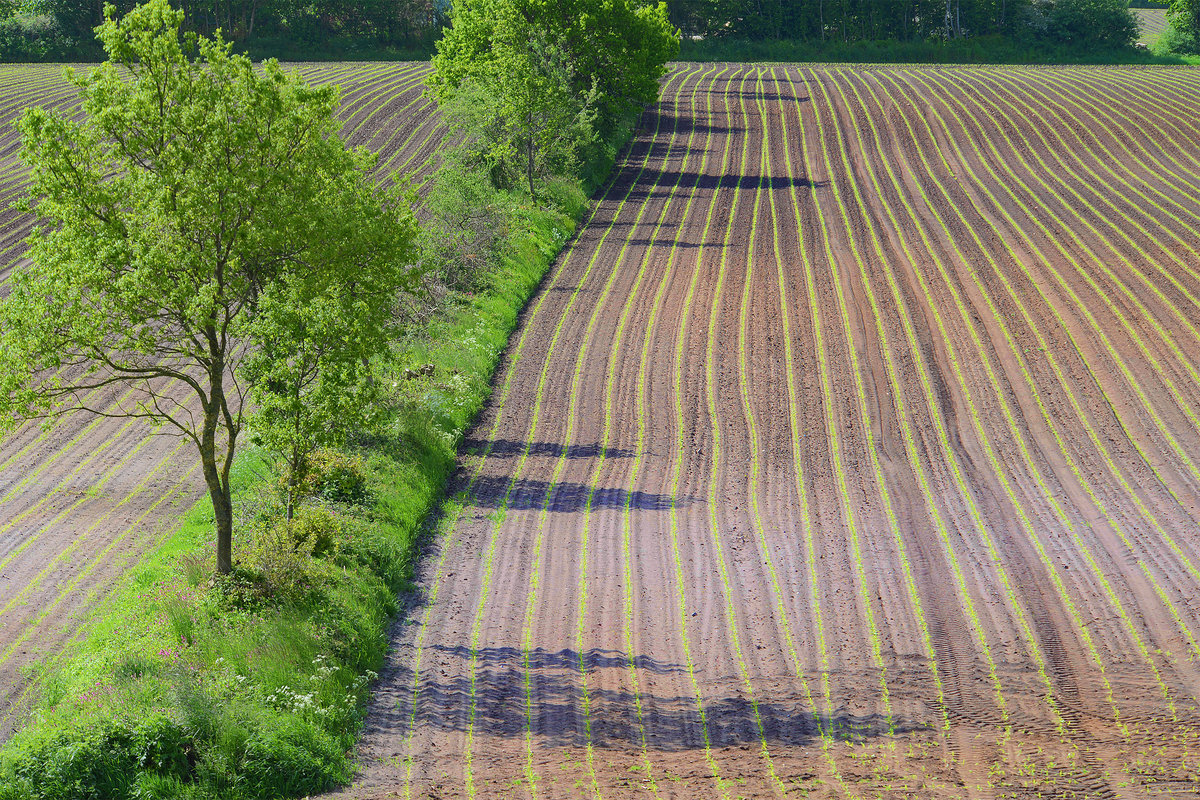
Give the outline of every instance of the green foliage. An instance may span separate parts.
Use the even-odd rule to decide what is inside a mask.
[[[399,48],[407,49],[409,58],[427,57],[443,21],[432,0],[369,0],[351,3],[340,0],[309,0],[303,4],[285,0],[190,0],[184,6],[183,29],[211,37],[220,29],[224,36],[249,48],[258,57],[271,56],[293,60],[310,60],[315,52],[344,59],[373,53],[395,57]],[[92,62],[101,51],[89,52],[95,27],[103,22],[103,5],[89,0],[27,0],[22,5],[32,14],[49,20],[60,38],[57,54],[61,56],[78,49],[83,60]],[[124,15],[136,5],[132,0],[117,2],[117,12]]]
[[[483,160],[483,153],[474,149],[475,141],[469,139],[461,146],[451,151],[430,182],[423,206],[428,216],[420,235],[421,257],[427,276],[438,281],[434,291],[443,290],[474,292],[484,288],[484,278],[495,265],[499,246],[508,234],[511,210],[507,197],[494,186],[495,177],[481,180],[480,168],[489,168]],[[460,117],[473,114],[466,97],[453,101],[454,110],[450,117]],[[475,124],[466,121],[464,128],[475,131]]]
[[[468,83],[519,93],[519,97],[502,96],[499,108],[516,116],[533,108],[559,122],[594,109],[596,127],[601,137],[611,137],[619,120],[636,109],[657,99],[658,80],[665,72],[665,63],[678,54],[678,34],[668,20],[665,4],[642,0],[463,0],[455,4],[451,16],[452,26],[438,43],[431,86],[439,101],[446,101]],[[566,93],[574,99],[562,109],[554,106]],[[517,70],[516,74],[502,74],[506,70]]]
[[[736,62],[897,63],[1030,64],[1122,64],[1181,63],[1178,57],[1153,54],[1140,48],[1069,48],[1044,40],[1036,41],[993,35],[948,40],[827,42],[823,44],[804,41],[756,41],[726,38],[684,42],[682,57],[689,61]]]
[[[571,174],[577,166],[579,153],[594,140],[595,91],[578,98],[572,91],[569,65],[561,48],[544,37],[541,32],[521,23],[504,28],[512,34],[496,39],[488,69],[463,80],[453,91],[444,91],[441,109],[460,143],[458,158],[473,172],[479,170],[488,175],[494,188],[508,190],[525,181],[531,196],[548,176]]]
[[[98,35],[111,59],[85,76],[67,71],[83,98],[84,122],[33,107],[21,117],[22,155],[31,166],[29,209],[42,219],[29,241],[33,266],[14,276],[11,294],[0,303],[0,424],[32,416],[101,411],[80,398],[90,390],[119,382],[133,387],[137,400],[115,412],[175,428],[196,445],[215,512],[218,570],[232,568],[229,470],[244,422],[243,407],[248,390],[257,403],[256,433],[267,446],[287,454],[294,473],[314,447],[339,441],[348,426],[365,424],[377,395],[370,380],[369,361],[386,350],[395,297],[417,282],[408,263],[414,257],[415,219],[402,193],[377,189],[366,176],[375,159],[363,150],[348,150],[337,136],[335,88],[311,88],[270,60],[259,69],[221,40],[179,36],[183,15],[161,0],[153,0],[117,21],[110,5]],[[195,413],[183,402],[188,394],[196,401]]]
[[[1139,21],[1130,9],[1127,0],[1038,0],[1032,8],[1029,17],[1031,29],[1036,36],[1045,40],[1076,48],[1098,47],[1107,48],[1129,47],[1136,40],[1139,32]]]
[[[317,453],[311,458],[303,487],[303,497],[318,497],[328,501],[349,504],[365,504],[370,496],[365,465],[361,457],[334,450],[325,450]]]
[[[1168,15],[1168,26],[1158,43],[1158,47],[1162,52],[1186,55],[1200,55],[1200,0],[1173,0]]]
[[[93,720],[77,728],[59,731],[43,740],[35,740],[8,754],[3,771],[8,797],[35,797],[46,800],[108,800],[137,797],[146,777],[182,780],[190,775],[192,754],[188,737],[179,725],[162,715],[154,715],[139,722],[128,719]]]
[[[247,531],[250,540],[244,550],[243,561],[247,569],[261,578],[260,589],[266,600],[296,602],[326,578],[328,562],[322,559],[333,554],[341,543],[342,522],[328,509],[318,506],[304,505],[297,509],[292,519],[281,518],[269,519]]]
[[[51,56],[63,55],[70,51],[71,40],[62,31],[53,17],[45,14],[35,14],[13,13],[0,9],[0,61],[20,62],[31,61],[39,61]]]

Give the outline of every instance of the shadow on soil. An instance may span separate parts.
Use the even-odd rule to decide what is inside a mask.
[[[470,710],[474,704],[476,734],[510,737],[524,737],[529,722],[544,747],[587,745],[581,675],[608,669],[627,671],[631,666],[651,675],[687,674],[687,666],[605,650],[547,652],[539,648],[530,652],[528,664],[519,648],[483,648],[476,653],[474,695],[470,677],[472,653],[468,647],[435,645],[430,660],[446,664],[451,679],[438,674],[421,681],[416,714],[403,713],[391,719],[416,721],[417,726],[464,732],[471,725]],[[796,747],[818,745],[822,728],[834,731],[837,738],[863,739],[888,735],[888,721],[881,715],[816,717],[798,701],[777,703],[760,698],[756,707],[740,693],[704,702],[703,712],[712,748],[757,745],[764,737],[768,745]],[[706,745],[696,696],[657,696],[649,689],[636,698],[632,692],[599,688],[595,677],[588,680],[588,702],[593,746],[625,749],[641,747],[644,725],[646,746],[653,750],[678,751],[701,749]],[[375,730],[364,731],[366,737],[399,733],[387,730],[380,717]],[[922,727],[896,720],[893,729],[901,734]],[[411,673],[397,676],[401,684],[411,681]],[[531,710],[525,692],[527,676],[530,686]],[[763,721],[761,734],[755,716]],[[643,679],[644,688],[654,684]]]
[[[606,448],[598,443],[565,445],[555,442],[533,442],[528,445],[528,456],[555,457],[571,459],[588,459],[603,456],[608,459],[633,457],[632,451],[620,448]],[[505,458],[518,457],[526,453],[527,442],[507,439],[498,439],[489,441],[485,439],[467,439],[464,443],[467,452],[479,454],[487,452],[489,458]]]
[[[625,509],[648,511],[663,511],[672,509],[672,498],[668,495],[606,487],[593,487],[582,483],[566,482],[552,483],[540,480],[523,479],[512,481],[508,476],[481,476],[475,483],[471,505],[484,508],[504,508],[515,511],[547,509],[552,512],[577,513],[588,509],[589,493],[591,494],[590,508],[594,511],[604,509]],[[674,499],[674,507],[683,508],[691,504],[691,498],[679,497]]]

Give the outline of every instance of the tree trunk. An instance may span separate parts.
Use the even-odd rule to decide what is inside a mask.
[[[231,497],[227,487],[220,486],[218,480],[218,485],[214,488],[211,484],[209,488],[214,510],[216,533],[216,564],[217,572],[221,574],[229,574],[232,570],[232,526],[233,522]]]
[[[532,109],[529,114],[529,132],[527,148],[527,177],[531,198],[536,198],[534,187],[534,159],[533,118]]]
[[[216,539],[216,566],[218,574],[229,574],[232,570],[232,503],[229,476],[236,442],[237,430],[226,430],[226,450],[219,465],[216,443],[217,434],[222,426],[222,414],[227,411],[224,391],[225,353],[213,328],[206,330],[212,360],[208,367],[209,394],[204,407],[204,418],[199,440],[199,446],[203,472],[213,505]]]
[[[222,473],[217,464],[215,442],[216,424],[215,415],[212,424],[206,419],[200,442],[200,453],[203,473],[213,506],[216,532],[216,567],[219,574],[228,574],[232,569],[232,504],[228,481],[222,480]]]

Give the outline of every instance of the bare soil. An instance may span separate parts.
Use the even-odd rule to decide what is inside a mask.
[[[466,443],[454,489],[462,500],[422,559],[418,594],[397,628],[360,743],[361,776],[340,798],[742,798],[774,797],[1085,798],[1200,797],[1200,469],[1200,117],[1200,71],[1192,69],[900,68],[678,65],[585,225],[527,310],[487,408]]]

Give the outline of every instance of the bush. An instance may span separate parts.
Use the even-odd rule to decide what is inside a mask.
[[[1178,25],[1172,20],[1154,45],[1154,53],[1162,55],[1200,55],[1200,37],[1195,32]]]
[[[365,468],[361,458],[334,450],[318,450],[307,459],[305,474],[298,487],[300,497],[317,497],[328,501],[356,505],[365,505],[369,498]]]
[[[333,737],[291,714],[284,714],[272,718],[269,723],[261,726],[245,741],[238,772],[244,797],[295,797],[322,792],[330,785],[331,779],[345,780],[349,777],[341,747]]]
[[[48,15],[37,15],[17,14],[0,21],[0,61],[13,62],[45,60],[50,57],[65,55],[71,48],[72,42],[62,31],[54,18]]]
[[[1047,43],[1077,48],[1093,47],[1120,48],[1132,46],[1139,33],[1140,23],[1128,6],[1127,0],[1038,0],[1030,7],[1027,22],[1028,30],[1034,37]]]
[[[293,519],[270,518],[255,525],[247,548],[241,555],[242,564],[262,580],[254,582],[256,591],[269,598],[296,603],[315,588],[328,573],[330,563],[324,558],[336,554],[342,535],[342,522],[334,512],[323,506],[303,505],[296,508]]]
[[[30,744],[11,761],[12,767],[7,776],[12,784],[4,788],[10,797],[21,797],[39,800],[120,800],[136,798],[143,784],[140,776],[145,775],[174,780],[187,780],[191,774],[193,753],[186,733],[166,716],[156,715],[136,724],[123,720],[93,721],[86,727],[58,732],[45,740]]]
[[[1168,14],[1168,25],[1156,44],[1155,51],[1165,55],[1200,55],[1200,0],[1174,0]]]

